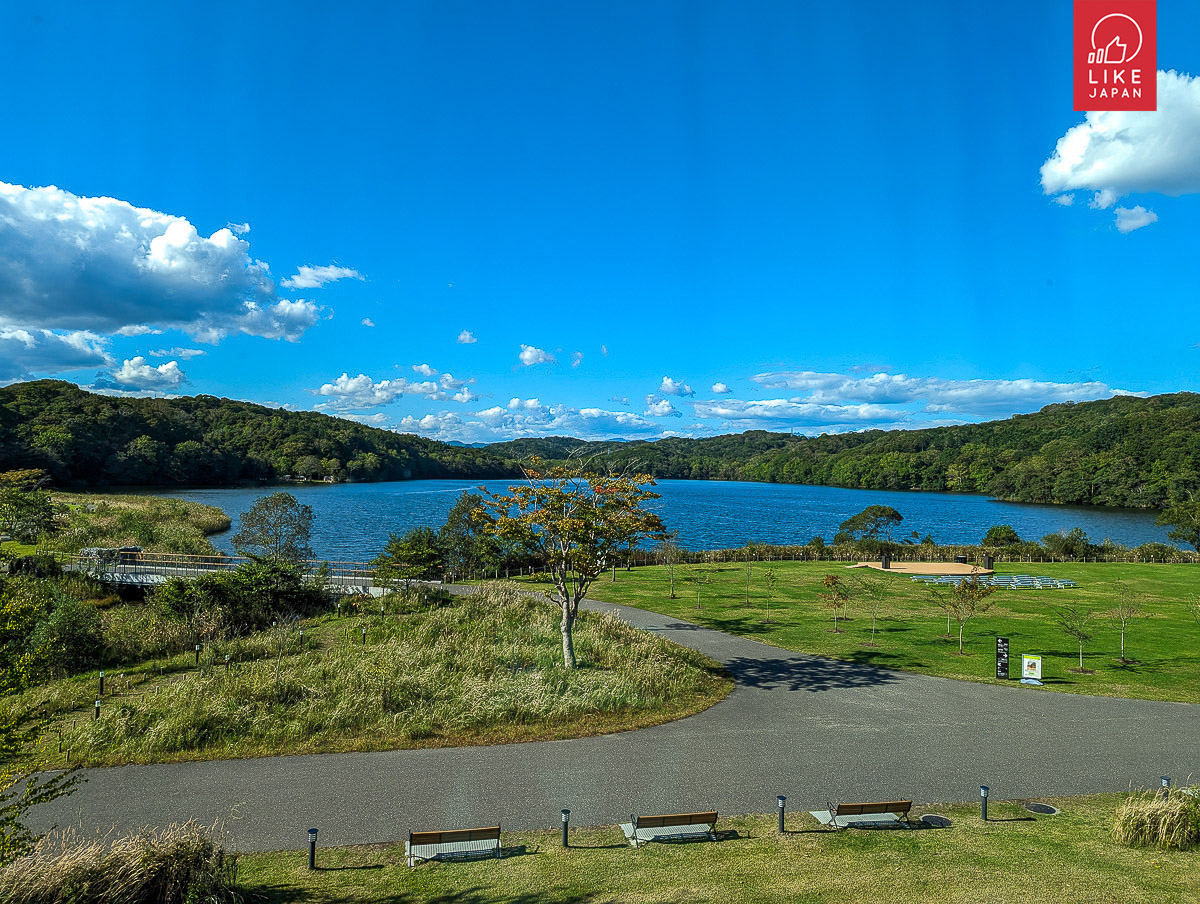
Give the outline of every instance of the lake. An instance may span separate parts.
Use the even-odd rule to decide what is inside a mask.
[[[1010,524],[1022,539],[1039,539],[1045,535],[1081,527],[1095,543],[1107,538],[1126,547],[1154,541],[1168,543],[1167,528],[1155,525],[1155,512],[999,502],[979,495],[858,490],[815,486],[737,482],[663,480],[655,487],[662,497],[649,504],[670,529],[679,531],[681,543],[691,549],[740,547],[750,541],[781,545],[804,544],[818,534],[831,541],[841,522],[871,504],[891,505],[905,517],[894,538],[931,534],[939,544],[977,544],[991,525]],[[365,561],[381,552],[390,532],[403,532],[420,525],[439,528],[459,495],[480,485],[471,481],[434,480],[387,483],[322,484],[312,483],[263,488],[155,490],[154,494],[182,497],[222,508],[234,521],[233,529],[211,539],[218,548],[232,553],[231,541],[241,515],[261,496],[283,489],[314,509],[312,546],[317,557],[330,561]],[[485,484],[492,491],[501,491],[512,481],[496,481]]]

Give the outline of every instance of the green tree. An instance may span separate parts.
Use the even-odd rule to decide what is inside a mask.
[[[376,571],[376,580],[386,586],[395,586],[397,582],[407,583],[413,580],[432,580],[440,578],[444,572],[445,564],[443,550],[439,541],[439,535],[428,527],[417,527],[402,535],[392,532],[382,554],[373,561]]]
[[[1053,616],[1055,621],[1063,632],[1078,643],[1079,664],[1078,671],[1085,672],[1083,656],[1084,644],[1094,636],[1090,624],[1096,616],[1096,612],[1081,604],[1076,603],[1060,607],[1052,607]]]
[[[54,530],[57,507],[51,503],[48,493],[38,490],[28,490],[13,486],[0,486],[0,528],[19,541],[29,544],[36,543],[41,536]]]
[[[893,507],[881,505],[872,505],[841,523],[839,534],[855,540],[866,539],[879,540],[882,533],[890,541],[891,530],[902,522],[903,516]]]
[[[958,655],[964,655],[963,647],[965,626],[974,617],[987,611],[992,604],[989,598],[996,590],[994,586],[981,582],[978,575],[974,574],[948,587],[932,585],[927,589],[937,605],[947,613],[948,623],[952,619],[958,622]]]
[[[777,576],[776,569],[772,567],[768,567],[764,571],[765,596],[766,604],[766,613],[765,620],[768,624],[772,621],[771,616],[771,604],[775,594],[777,585]]]
[[[523,469],[528,483],[509,487],[508,494],[489,494],[485,503],[488,529],[502,539],[536,551],[550,572],[555,588],[554,602],[560,607],[564,667],[573,668],[576,662],[572,633],[580,601],[608,563],[616,559],[622,549],[643,538],[660,535],[664,527],[660,519],[640,506],[658,495],[644,487],[654,484],[650,476],[603,476],[580,469],[556,467],[540,473],[534,466]]]
[[[1194,501],[1188,501],[1175,504],[1164,511],[1158,516],[1156,524],[1169,526],[1173,529],[1168,532],[1169,539],[1190,544],[1195,550],[1200,551],[1200,502]]]
[[[1021,542],[1016,530],[1008,524],[992,525],[981,540],[981,545],[987,547],[1001,547]]]
[[[1128,623],[1132,620],[1140,617],[1145,613],[1141,606],[1142,596],[1134,592],[1126,581],[1116,581],[1113,586],[1118,603],[1103,614],[1119,626],[1120,632],[1120,662],[1125,663],[1130,662],[1126,657],[1126,635]]]
[[[850,589],[841,579],[838,575],[826,574],[821,581],[825,590],[818,595],[824,600],[826,608],[832,609],[833,615],[833,626],[832,633],[843,633],[838,627],[838,609],[844,607],[848,608]]]
[[[248,512],[242,515],[238,531],[232,539],[233,547],[241,554],[273,562],[298,563],[314,556],[309,545],[314,515],[310,506],[301,504],[288,492],[276,492],[257,500]]]
[[[457,499],[438,534],[438,544],[444,557],[446,568],[457,575],[465,575],[500,565],[509,557],[502,549],[496,537],[485,530],[486,514],[483,497],[476,493],[463,493]]]

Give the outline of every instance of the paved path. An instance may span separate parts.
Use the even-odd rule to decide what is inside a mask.
[[[644,611],[596,603],[593,608],[617,611],[630,622],[703,652],[725,664],[738,682],[730,696],[704,713],[659,727],[586,739],[481,747],[319,755],[88,770],[87,783],[71,796],[35,811],[37,826],[75,824],[88,831],[127,830],[195,818],[207,823],[221,819],[240,850],[304,849],[307,827],[319,826],[322,846],[405,839],[410,828],[443,828],[500,823],[509,830],[557,826],[561,807],[570,807],[575,825],[615,824],[634,812],[716,809],[724,813],[773,811],[777,794],[788,795],[789,812],[821,807],[829,800],[912,798],[919,802],[977,799],[979,784],[990,784],[997,799],[1121,790],[1158,784],[1158,777],[1200,775],[1200,706],[1077,696],[1018,687],[997,687],[908,674],[800,655]]]

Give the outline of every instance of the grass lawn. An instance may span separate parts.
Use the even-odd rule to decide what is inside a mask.
[[[1080,693],[1200,703],[1200,627],[1193,608],[1200,595],[1200,567],[1189,565],[1113,564],[1002,564],[1002,572],[1074,579],[1080,587],[1066,590],[997,590],[989,599],[991,609],[966,623],[964,655],[958,655],[958,624],[952,620],[947,636],[947,619],[924,587],[905,576],[845,567],[847,563],[752,562],[747,603],[747,574],[742,563],[675,567],[675,599],[670,596],[668,571],[657,565],[602,576],[588,592],[592,598],[644,608],[797,651],[902,670],[991,683],[995,682],[995,637],[1010,638],[1010,674],[1019,679],[1022,653],[1043,655],[1043,679],[1049,689]],[[838,618],[839,633],[833,633],[833,614],[821,597],[823,576],[836,574],[854,590],[861,579],[876,582],[884,590],[873,613],[870,598],[858,588],[851,596],[847,619]],[[1076,603],[1098,613],[1089,628],[1095,636],[1084,645],[1084,665],[1091,673],[1078,674],[1078,645],[1054,623],[1053,607]],[[1127,623],[1125,664],[1120,661],[1120,626],[1101,614],[1118,604],[1122,583],[1145,614]],[[767,569],[777,576],[768,620]]]
[[[571,831],[572,848],[562,850],[557,832],[505,833],[501,841],[514,855],[505,859],[421,864],[413,870],[404,864],[403,844],[318,850],[317,871],[308,871],[306,851],[243,855],[238,883],[250,899],[265,904],[355,902],[490,904],[637,902],[747,902],[822,902],[937,901],[949,904],[1061,904],[1065,902],[1180,904],[1200,899],[1200,871],[1196,853],[1136,850],[1116,845],[1111,834],[1115,810],[1127,794],[1049,800],[1061,809],[1059,815],[1035,818],[1016,803],[992,803],[989,823],[981,823],[977,805],[942,805],[914,808],[914,814],[939,813],[954,821],[947,829],[828,832],[806,813],[789,814],[786,835],[777,834],[774,816],[722,818],[717,827],[731,836],[717,843],[653,844],[634,851],[615,827]]]
[[[454,597],[431,606],[395,599],[372,602],[370,613],[286,623],[276,629],[204,647],[198,667],[193,653],[108,670],[98,720],[92,717],[100,679],[96,671],[52,682],[8,699],[17,711],[46,711],[54,720],[49,764],[108,765],[338,751],[448,746],[577,737],[658,724],[698,712],[726,696],[733,684],[716,662],[614,619],[583,612],[574,632],[578,668],[563,668],[557,608],[497,584],[472,597]]]

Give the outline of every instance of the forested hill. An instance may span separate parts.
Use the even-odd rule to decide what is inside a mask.
[[[540,451],[569,450],[614,467],[635,467],[661,478],[742,480],[814,484],[855,488],[979,492],[1007,500],[1157,508],[1200,496],[1200,394],[1182,393],[1145,398],[1121,396],[1101,401],[1050,405],[1038,412],[987,423],[906,431],[882,431],[803,437],[757,431],[703,439],[669,439],[653,442],[585,443],[557,438]],[[487,447],[506,456],[528,451],[511,442]]]
[[[373,481],[431,478],[478,479],[518,475],[515,465],[486,450],[448,445],[411,435],[400,434],[313,412],[293,412],[203,395],[171,399],[139,399],[90,394],[69,383],[45,380],[0,387],[0,471],[25,468],[45,468],[60,487],[74,483],[138,485],[186,484],[215,485],[292,475]]]

